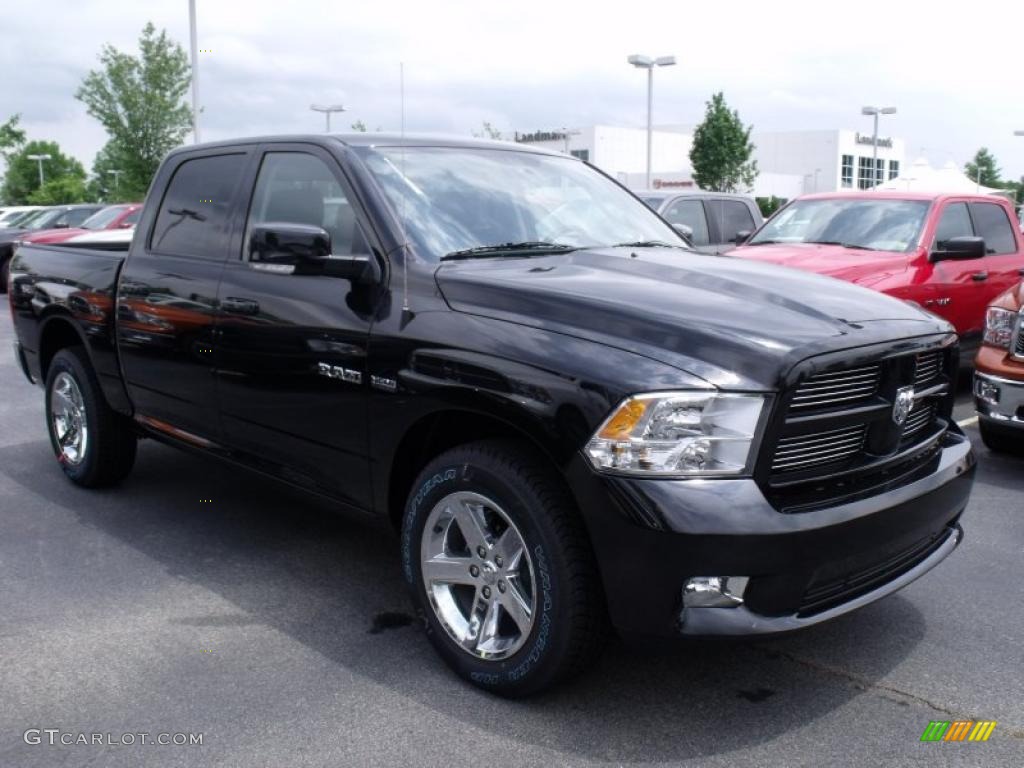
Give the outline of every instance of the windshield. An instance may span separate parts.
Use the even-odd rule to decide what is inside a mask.
[[[767,223],[748,241],[748,245],[772,243],[827,243],[868,250],[905,252],[912,250],[918,243],[930,202],[924,201],[889,199],[860,199],[830,198],[795,201],[781,211]]]
[[[81,224],[81,228],[92,230],[101,230],[106,228],[124,211],[123,206],[110,206],[91,215]]]
[[[658,241],[678,247],[686,247],[680,236],[643,204],[606,177],[572,158],[497,149],[416,147],[368,147],[361,150],[362,158],[405,224],[407,236],[426,257],[436,261],[444,255],[489,246],[517,243],[548,243],[577,247]]]
[[[64,216],[66,210],[57,208],[59,209],[49,209],[39,212],[34,216],[20,223],[19,226],[26,228],[24,229],[34,230],[50,228],[56,221]]]

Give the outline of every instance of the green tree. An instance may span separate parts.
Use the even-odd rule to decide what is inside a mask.
[[[181,46],[170,39],[163,29],[158,34],[152,23],[147,23],[139,40],[139,56],[124,53],[109,44],[104,46],[99,56],[101,68],[88,73],[75,95],[87,108],[89,114],[99,120],[111,138],[104,151],[120,165],[120,197],[141,199],[164,156],[172,149],[181,144],[191,127],[192,112],[184,100],[190,84],[190,71],[187,57]]]
[[[28,197],[27,202],[33,205],[54,205],[87,202],[90,197],[84,178],[73,175],[67,175],[54,179],[47,179],[43,186],[39,188]]]
[[[755,146],[750,141],[751,127],[744,127],[737,111],[730,111],[721,92],[713,95],[711,101],[707,102],[704,120],[695,130],[690,156],[694,179],[701,188],[714,191],[732,192],[744,190],[752,185],[758,174],[756,161],[750,160]]]
[[[367,127],[364,121],[360,119],[351,124],[351,129],[356,132],[367,132]]]
[[[1001,187],[1000,170],[996,163],[996,158],[983,146],[976,153],[972,161],[965,164],[965,174],[971,179],[987,187]]]
[[[94,157],[92,171],[87,187],[91,199],[109,202],[125,202],[140,201],[144,198],[146,190],[141,190],[126,183],[124,170],[127,162],[116,142],[110,141]],[[115,175],[111,171],[121,171]]]
[[[785,204],[787,200],[773,195],[769,197],[756,197],[755,201],[759,207],[762,214],[766,219],[769,217]]]
[[[24,130],[17,128],[20,119],[20,115],[16,114],[0,125],[0,155],[7,159],[11,153],[15,152],[24,144],[26,137]]]
[[[29,204],[31,196],[40,188],[38,162],[27,157],[31,155],[50,155],[50,159],[43,161],[43,169],[46,182],[55,181],[68,177],[74,177],[84,182],[85,172],[81,163],[72,157],[63,154],[56,142],[40,141],[29,141],[17,152],[7,156],[7,170],[2,191],[0,195],[8,203],[18,205]]]
[[[12,153],[16,152],[25,142],[25,132],[17,127],[20,120],[20,115],[16,114],[0,125],[0,157],[7,164]],[[0,202],[12,202],[5,198],[4,179],[0,176]]]
[[[1019,204],[1024,202],[1024,176],[1021,176],[1018,181],[1007,180],[1002,183],[1002,187],[1012,192],[1014,196],[1014,200]]]

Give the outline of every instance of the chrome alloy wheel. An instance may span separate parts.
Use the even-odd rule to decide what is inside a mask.
[[[435,615],[450,637],[465,651],[478,659],[497,660],[509,657],[523,646],[530,634],[536,607],[536,594],[533,565],[521,534],[508,516],[497,503],[477,493],[461,491],[444,496],[431,510],[426,521],[420,549],[421,568],[425,590]]]
[[[88,427],[85,407],[81,392],[74,378],[68,372],[60,372],[55,379],[50,394],[50,409],[53,433],[60,451],[61,460],[72,465],[79,465],[84,457],[88,444]]]

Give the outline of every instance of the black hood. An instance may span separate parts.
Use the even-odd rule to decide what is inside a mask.
[[[661,248],[638,249],[618,248],[575,251],[569,254],[527,258],[478,259],[442,264],[435,277],[447,302],[454,310],[487,316],[582,337],[635,352],[685,370],[726,389],[775,388],[781,376],[801,360],[813,355],[899,339],[953,331],[943,320],[903,301],[831,278],[772,265]]]

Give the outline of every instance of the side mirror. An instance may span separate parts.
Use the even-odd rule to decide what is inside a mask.
[[[751,236],[753,232],[749,230],[739,230],[736,234],[732,241],[735,245],[740,245],[746,242]]]
[[[331,236],[323,228],[306,224],[269,222],[254,226],[250,235],[249,250],[250,263],[254,269],[282,274],[322,275],[341,278],[356,282],[364,282],[372,272],[369,255],[336,256],[332,254]]]
[[[693,244],[693,228],[687,225],[679,223],[674,223],[671,225],[673,228],[691,247]]]
[[[987,251],[984,238],[975,236],[958,236],[936,243],[936,249],[931,254],[931,261],[952,260],[965,260],[985,257]]]

